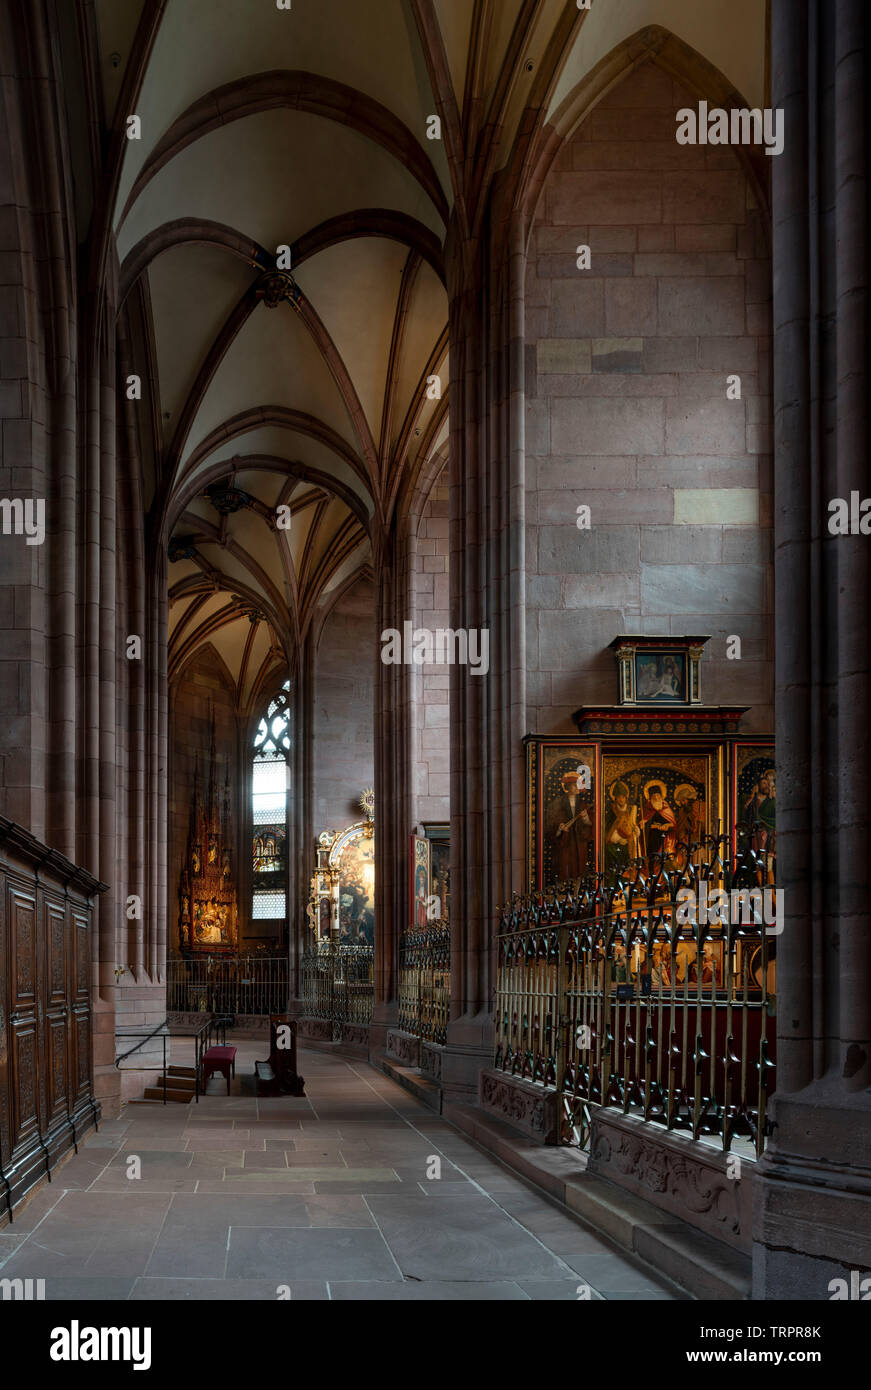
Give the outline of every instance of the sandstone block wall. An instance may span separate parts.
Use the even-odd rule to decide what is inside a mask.
[[[704,702],[751,705],[745,728],[773,730],[772,491],[770,396],[770,274],[767,247],[754,195],[737,153],[729,148],[677,145],[675,112],[696,100],[652,63],[631,74],[599,104],[563,149],[545,184],[529,249],[526,284],[528,704],[529,728],[541,733],[574,733],[571,714],[580,704],[617,702],[616,663],[606,644],[619,633],[711,633],[703,665]],[[742,660],[726,659],[726,637],[735,634],[742,640]],[[592,530],[577,529],[577,506],[591,507]],[[726,399],[726,377],[741,378],[741,400]],[[576,247],[591,247],[591,269],[578,270]]]
[[[374,786],[374,662],[379,645],[375,634],[375,594],[371,582],[363,579],[339,600],[324,623],[317,649],[314,682],[314,743],[313,766],[314,800],[314,834],[326,829],[338,830],[362,817],[359,800],[362,790]]]
[[[450,818],[449,791],[450,767],[449,694],[450,670],[445,665],[428,665],[411,669],[413,802],[416,824],[448,822]],[[420,521],[416,545],[417,564],[414,576],[414,626],[435,630],[450,627],[448,566],[449,562],[449,497],[446,470],[431,491]]]

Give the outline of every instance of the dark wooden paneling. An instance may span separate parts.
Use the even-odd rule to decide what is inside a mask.
[[[93,1095],[92,1032],[89,990],[90,968],[91,896],[105,886],[32,838],[27,831],[0,817],[0,1224],[35,1185],[45,1178],[100,1114]]]

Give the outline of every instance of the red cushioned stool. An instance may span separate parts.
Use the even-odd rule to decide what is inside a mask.
[[[204,1094],[209,1076],[216,1072],[220,1072],[225,1076],[227,1085],[227,1094],[230,1095],[230,1084],[231,1074],[235,1078],[235,1057],[237,1049],[233,1046],[210,1046],[203,1055],[202,1062],[202,1088]]]

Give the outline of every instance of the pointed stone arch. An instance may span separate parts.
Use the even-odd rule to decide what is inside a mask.
[[[534,223],[536,209],[549,173],[559,152],[605,96],[646,62],[653,62],[700,99],[727,110],[749,107],[750,103],[718,67],[676,34],[661,25],[648,25],[621,41],[593,67],[562,101],[542,128],[536,147],[518,187],[515,207],[522,212],[525,232],[529,234]],[[732,146],[762,210],[766,227],[770,222],[770,160],[751,147]]]

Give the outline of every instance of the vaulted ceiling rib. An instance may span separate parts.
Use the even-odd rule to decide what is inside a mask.
[[[480,234],[494,177],[511,160],[519,168],[542,126],[597,61],[632,33],[656,24],[674,30],[757,97],[760,44],[739,46],[742,24],[755,33],[764,22],[765,0],[622,0],[581,11],[569,0],[303,0],[289,10],[237,0],[94,0],[105,111],[115,115],[109,178],[114,203],[100,216],[115,230],[121,300],[136,306],[137,342],[154,382],[150,406],[158,456],[148,478],[153,535],[170,548],[171,658],[173,672],[208,642],[226,666],[242,707],[278,664],[292,665],[297,646],[330,599],[370,568],[377,534],[387,528],[407,480],[429,473],[447,449],[448,347],[444,244],[451,218],[461,238]],[[139,116],[142,139],[123,140],[127,115]],[[426,138],[433,113],[441,118],[441,140]],[[743,24],[722,22],[725,11],[738,11]]]

